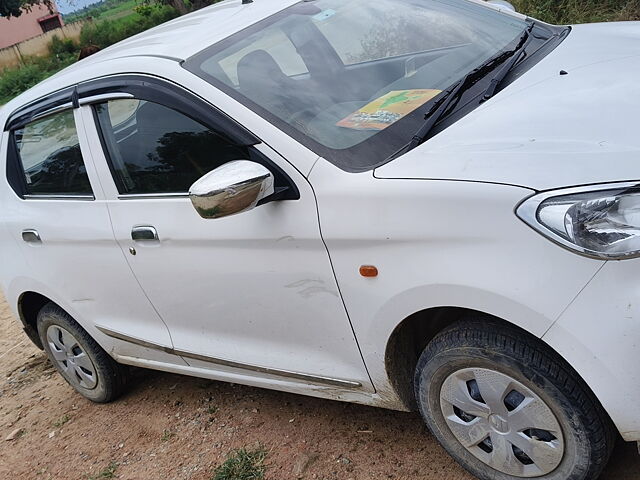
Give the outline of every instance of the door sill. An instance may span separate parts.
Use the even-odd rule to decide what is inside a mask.
[[[183,359],[190,359],[202,361],[213,365],[231,368],[266,375],[294,380],[302,383],[316,385],[324,385],[349,389],[357,389],[363,387],[360,382],[329,377],[313,375],[305,373],[249,364],[202,355],[156,344],[143,340],[125,335],[100,326],[95,326],[99,331],[108,336],[129,343],[152,349],[160,350],[166,353],[183,357]]]

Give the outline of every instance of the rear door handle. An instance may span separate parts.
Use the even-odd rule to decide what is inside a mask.
[[[33,229],[26,229],[22,231],[22,237],[23,241],[28,242],[26,243],[41,244],[42,240],[37,230]]]
[[[138,226],[133,226],[131,233],[131,237],[133,241],[158,241],[159,239],[156,228],[152,226],[147,226],[142,225]]]

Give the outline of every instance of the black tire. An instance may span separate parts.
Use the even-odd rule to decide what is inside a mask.
[[[447,412],[453,402],[441,401],[441,387],[450,379],[467,374],[465,369],[474,369],[471,374],[479,373],[479,379],[488,370],[507,376],[523,385],[542,400],[555,416],[561,430],[564,452],[558,455],[557,465],[551,470],[535,477],[546,480],[596,480],[609,460],[617,435],[614,426],[595,396],[577,374],[560,356],[541,341],[516,328],[503,325],[491,320],[477,318],[455,323],[437,335],[426,347],[417,364],[414,381],[415,395],[419,409],[429,429],[453,458],[472,474],[482,480],[514,480],[523,478],[524,473],[499,471],[481,459],[483,455],[472,446],[467,449],[456,437],[449,426],[442,408]],[[492,456],[494,440],[501,441],[513,448],[504,437],[495,437],[506,430],[494,430],[495,418],[491,415],[485,419],[489,429],[489,444],[480,445]],[[482,393],[472,392],[479,383],[450,383],[446,385],[457,385],[485,403]],[[492,397],[504,403],[503,393]],[[506,426],[498,420],[499,428],[511,429],[507,422]],[[462,421],[470,420],[467,415]],[[525,455],[525,465],[529,458]]]
[[[125,388],[128,376],[128,367],[119,364],[112,359],[78,323],[62,309],[53,303],[49,303],[42,308],[38,314],[37,323],[38,333],[44,347],[45,352],[54,366],[66,381],[79,393],[86,398],[97,403],[106,403],[114,400],[121,395]],[[72,335],[77,344],[76,352],[85,353],[91,362],[93,369],[86,372],[91,372],[91,385],[82,385],[75,379],[71,378],[71,374],[63,368],[66,364],[61,364],[55,357],[52,349],[57,347],[52,346],[47,336],[48,329],[55,326],[60,327]]]

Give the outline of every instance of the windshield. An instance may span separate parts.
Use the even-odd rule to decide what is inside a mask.
[[[299,3],[197,54],[185,63],[185,68],[225,91],[320,155],[346,170],[361,171],[377,165],[408,142],[423,120],[429,103],[443,91],[471,71],[514,43],[527,26],[525,21],[464,0],[314,0]]]

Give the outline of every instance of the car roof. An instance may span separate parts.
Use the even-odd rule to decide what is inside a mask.
[[[226,0],[165,23],[122,41],[92,56],[95,60],[142,55],[167,57],[183,60],[211,45],[247,27],[300,1],[301,0],[256,0],[252,3],[242,4],[242,0]]]
[[[2,110],[5,115],[10,111],[40,98],[50,93],[72,85],[71,78],[79,82],[96,77],[92,72],[98,63],[116,59],[136,57],[160,58],[171,59],[179,62],[243,29],[248,27],[300,1],[301,0],[256,0],[252,3],[243,4],[241,0],[226,0],[182,16],[121,41],[66,68],[10,101]]]

